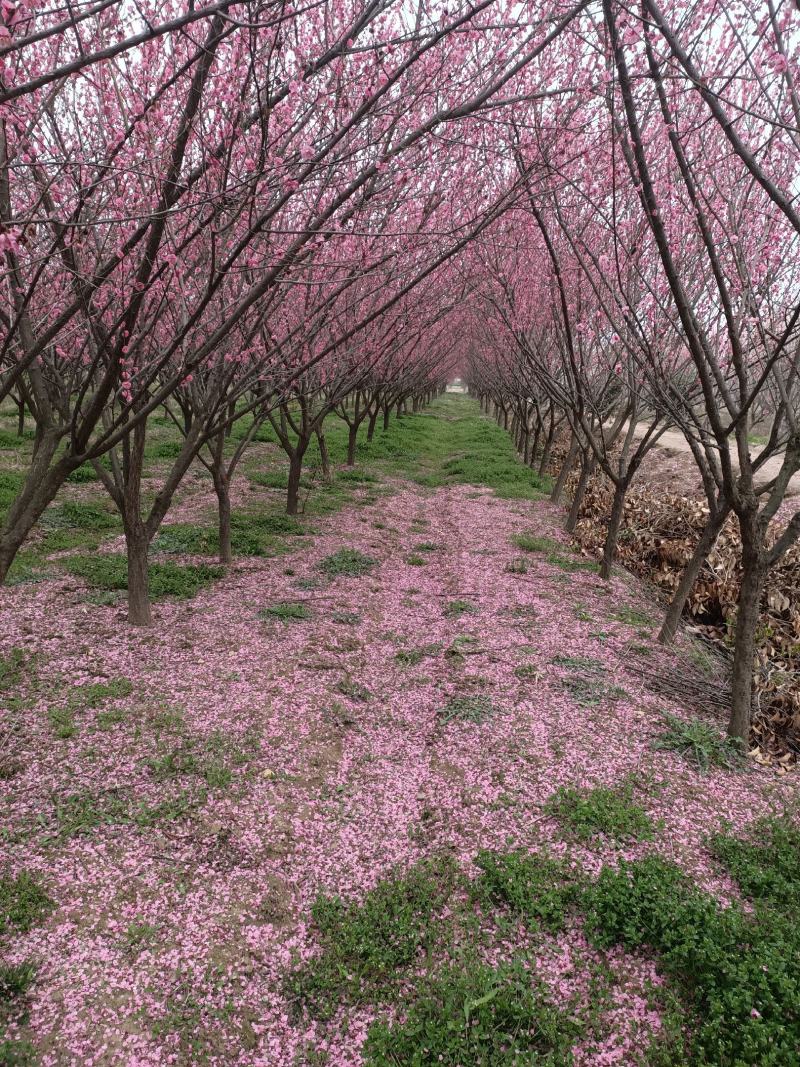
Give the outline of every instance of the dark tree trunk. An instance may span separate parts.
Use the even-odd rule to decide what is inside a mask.
[[[290,515],[295,515],[298,513],[300,480],[301,479],[303,458],[305,449],[300,450],[299,444],[293,451],[290,456],[289,474],[287,488],[287,499],[286,512]]]
[[[725,507],[711,517],[703,530],[691,557],[685,566],[678,585],[670,602],[658,635],[659,642],[668,646],[673,642],[687,601],[702,566],[713,546],[729,512]]]
[[[760,615],[760,605],[766,573],[763,549],[756,517],[739,518],[742,542],[742,579],[737,606],[732,683],[732,698],[728,734],[747,744],[749,739],[756,633]]]
[[[388,431],[390,422],[391,408],[390,404],[383,407],[383,432]]]
[[[9,569],[19,550],[45,510],[55,497],[68,473],[76,467],[76,463],[62,460],[51,468],[50,463],[58,447],[60,436],[43,434],[37,440],[31,466],[21,492],[11,505],[5,517],[4,524],[0,530],[0,587],[4,583]]]
[[[358,429],[358,424],[349,425],[348,434],[348,441],[346,465],[351,468],[355,463]]]
[[[554,486],[551,496],[551,501],[556,504],[560,503],[567,480],[571,472],[578,450],[578,440],[573,436],[569,449]]]
[[[604,546],[600,574],[601,578],[608,581],[611,576],[613,565],[617,557],[618,536],[624,512],[624,506],[629,482],[624,481],[614,487],[615,488]]]
[[[580,476],[574,494],[570,510],[565,527],[568,532],[572,533],[576,527],[587,485],[594,468],[594,456],[588,452],[584,452],[582,459]]]
[[[369,418],[367,433],[367,441],[369,442],[373,441],[379,410],[377,406],[372,412]]]
[[[221,563],[226,564],[232,563],[231,521],[230,483],[223,473],[214,476],[214,483],[218,506],[218,521],[219,559]]]
[[[233,421],[236,411],[236,406],[234,402],[228,405],[228,419],[230,420],[226,426],[224,434],[226,438],[230,438],[233,427]]]
[[[327,483],[331,482],[332,476],[328,447],[324,431],[318,430],[316,433],[320,457],[320,461],[323,480]]]
[[[546,435],[545,442],[540,463],[539,462],[538,472],[540,476],[545,474],[549,464],[553,440],[555,435],[552,427]]]
[[[17,404],[18,409],[17,432],[18,436],[22,437],[24,433],[26,408],[25,403],[23,399],[18,399]]]
[[[148,556],[149,544],[146,531],[140,522],[136,522],[126,527],[125,533],[127,554],[128,602],[128,620],[132,625],[147,626],[152,625],[152,617],[149,593]]]

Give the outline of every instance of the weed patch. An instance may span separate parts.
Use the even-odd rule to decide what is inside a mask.
[[[360,577],[369,573],[377,564],[377,560],[364,554],[357,550],[344,548],[322,559],[317,565],[318,569],[331,578],[343,576]]]
[[[481,851],[475,861],[481,872],[473,887],[475,897],[484,903],[502,903],[533,928],[541,928],[554,934],[563,929],[569,912],[580,898],[580,882],[575,872],[566,862],[544,855],[522,851],[503,853]]]
[[[0,937],[12,930],[24,934],[45,918],[54,909],[54,904],[37,879],[25,870],[14,877],[7,875],[0,876]]]
[[[707,1064],[761,1064],[771,1067],[791,1067],[796,1064],[800,1038],[800,943],[793,911],[787,914],[768,906],[749,916],[737,904],[723,909],[712,896],[697,889],[678,868],[652,856],[635,863],[621,863],[618,869],[603,869],[596,884],[586,891],[587,932],[598,946],[622,945],[628,949],[653,948],[659,955],[660,968],[678,984],[696,1018],[689,1020],[690,1047],[683,1062]]]
[[[338,897],[320,896],[312,907],[312,915],[322,952],[287,976],[287,989],[294,1001],[318,1018],[329,1018],[345,1003],[359,1003],[371,999],[384,999],[396,986],[400,972],[414,964],[420,953],[433,944],[440,927],[439,915],[452,895],[457,876],[454,866],[447,859],[423,861],[404,874],[399,874],[382,881],[359,902],[346,902]]]
[[[443,613],[446,618],[457,618],[464,614],[477,613],[479,609],[470,601],[461,599],[452,601],[444,606]]]
[[[412,1006],[403,1022],[388,1024],[379,1021],[371,1027],[364,1047],[365,1067],[395,1067],[399,1065],[441,1065],[445,1067],[512,1067],[523,1064],[566,1067],[571,1061],[570,1049],[578,1028],[575,1023],[551,1004],[544,988],[533,980],[529,969],[521,960],[494,968],[482,964],[447,968],[425,986],[421,996]]]
[[[617,841],[650,839],[653,835],[653,827],[650,819],[644,810],[632,800],[632,787],[627,785],[617,790],[602,786],[589,789],[562,787],[547,802],[545,810],[565,824],[578,839],[588,841],[600,834]]]
[[[452,721],[459,721],[480,724],[488,720],[496,711],[490,698],[483,694],[458,696],[450,699],[445,706],[438,711],[438,716],[441,723],[446,724]]]
[[[717,729],[698,719],[684,720],[668,713],[663,713],[667,728],[653,741],[653,749],[677,752],[683,756],[700,771],[705,773],[713,766],[722,767],[730,770],[741,769],[744,764],[744,755],[740,743],[735,739],[722,735]]]
[[[280,602],[262,609],[259,613],[259,618],[266,620],[276,620],[288,623],[309,620],[312,616],[312,611],[305,605],[300,603],[286,602]]]

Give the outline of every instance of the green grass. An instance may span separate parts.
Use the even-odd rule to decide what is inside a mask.
[[[548,1067],[567,1067],[572,1061],[570,1049],[578,1029],[573,1021],[553,1005],[544,987],[531,978],[530,972],[520,960],[493,968],[477,962],[470,966],[449,966],[425,984],[402,1022],[376,1022],[371,1027],[364,1047],[365,1067],[492,1067],[521,1067],[525,1065]]]
[[[537,552],[556,552],[561,549],[561,545],[556,541],[551,538],[524,533],[512,536],[511,541],[515,546],[524,551],[532,553]]]
[[[351,577],[359,577],[369,574],[377,564],[377,560],[355,549],[343,548],[319,561],[317,568],[327,576],[331,578],[344,576]]]
[[[150,564],[148,568],[150,596],[154,600],[169,597],[184,599],[192,597],[224,575],[224,568],[205,565],[181,565],[170,562]],[[124,554],[106,554],[92,556],[78,555],[69,557],[62,561],[63,568],[85,581],[93,588],[108,591],[127,590],[127,560]]]
[[[123,792],[110,790],[100,793],[85,791],[54,799],[55,836],[62,841],[74,836],[87,834],[101,827],[111,825],[131,825],[146,829],[162,822],[170,822],[182,819],[206,801],[206,793],[202,790],[195,792],[183,790],[152,805],[145,802],[135,800]]]
[[[266,620],[276,620],[288,623],[309,620],[312,616],[312,612],[306,605],[292,602],[280,602],[262,609],[259,613],[260,618]]]
[[[441,647],[439,644],[432,644],[409,649],[401,649],[395,655],[395,661],[402,666],[416,666],[426,658],[434,656],[440,651]]]
[[[231,545],[234,556],[269,557],[287,549],[285,538],[304,535],[306,530],[302,522],[295,517],[279,513],[269,514],[255,513],[248,511],[234,511],[231,516]],[[166,524],[153,541],[153,550],[167,553],[197,555],[217,555],[219,551],[219,532],[216,526],[199,526],[195,524]]]
[[[42,887],[37,877],[26,871],[22,871],[15,876],[0,875],[0,937],[11,931],[25,934],[35,925],[41,922],[54,909],[54,903]]]
[[[457,618],[464,614],[475,613],[479,610],[475,604],[468,600],[461,599],[448,602],[443,609],[444,616],[448,618]]]
[[[371,698],[371,692],[366,686],[349,678],[343,678],[338,681],[335,686],[336,691],[348,698],[350,700],[357,703],[367,703]]]
[[[396,988],[402,972],[413,966],[422,952],[432,945],[440,930],[439,916],[451,897],[456,881],[456,869],[448,859],[423,860],[405,873],[397,873],[383,880],[359,902],[321,895],[311,909],[321,952],[287,975],[287,990],[292,1000],[318,1018],[329,1018],[346,1003],[355,1004],[389,995]]]
[[[653,838],[653,824],[644,809],[632,801],[632,787],[628,784],[618,788],[596,787],[591,789],[560,787],[547,802],[545,810],[556,818],[580,841],[589,841],[600,834],[616,841],[644,840]]]

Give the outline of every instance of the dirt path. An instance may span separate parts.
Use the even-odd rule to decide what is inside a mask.
[[[675,430],[667,430],[661,436],[656,447],[660,450],[674,456],[685,456],[694,471],[694,461],[688,444],[683,434]],[[755,483],[760,486],[777,476],[782,464],[782,456],[773,456],[765,462],[759,470]],[[800,496],[800,471],[790,479],[786,493],[786,499]],[[646,430],[637,426],[635,437],[641,437]],[[758,456],[759,446],[755,445],[751,449],[753,457]],[[734,453],[734,462],[737,470],[738,464]]]
[[[312,547],[281,559],[244,562],[191,602],[159,604],[151,633],[127,629],[116,608],[87,605],[80,584],[68,578],[4,591],[0,646],[37,650],[25,692],[5,718],[16,745],[17,772],[2,786],[7,796],[3,864],[39,871],[56,909],[15,944],[14,960],[35,958],[38,970],[22,1029],[44,1065],[196,1064],[356,1067],[374,1008],[358,1005],[324,1023],[298,1018],[283,993],[286,971],[317,950],[310,908],[319,891],[360,897],[395,867],[445,852],[468,874],[479,849],[548,847],[596,873],[602,864],[653,850],[680,863],[703,884],[725,891],[703,842],[721,818],[747,822],[795,784],[757,772],[700,776],[676,755],[651,750],[664,703],[647,693],[629,668],[637,656],[656,656],[641,592],[624,577],[605,585],[563,542],[559,513],[548,504],[507,501],[470,486],[430,491],[405,483],[379,501],[321,522]],[[659,830],[653,843],[575,845],[542,806],[560,785],[618,784],[627,779]],[[641,1007],[651,964],[615,961],[614,1008],[599,1036],[576,1049],[576,1063],[628,1064],[659,1022]],[[593,955],[578,929],[540,945],[539,966],[559,998],[582,990]],[[132,691],[81,710],[72,736],[55,741],[49,711],[64,700],[63,687],[129,680]],[[364,575],[325,579],[318,562],[345,547],[377,561]],[[521,532],[544,538],[539,551],[522,552],[510,539]],[[288,603],[304,608],[293,621],[263,614]]]

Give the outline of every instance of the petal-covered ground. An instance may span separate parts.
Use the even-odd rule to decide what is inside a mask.
[[[677,661],[653,645],[647,615],[658,611],[626,575],[605,584],[565,543],[561,511],[542,501],[507,500],[470,485],[431,489],[396,480],[387,494],[317,522],[314,541],[279,559],[243,561],[190,601],[158,603],[152,629],[130,629],[119,606],[89,604],[81,581],[63,578],[3,590],[0,648],[17,650],[15,685],[5,687],[2,872],[35,874],[54,905],[43,919],[4,941],[6,963],[36,963],[24,1010],[8,1022],[8,1037],[30,1041],[32,1061],[50,1065],[202,1063],[296,1067],[300,1064],[357,1065],[371,1020],[404,1010],[361,1002],[323,1022],[300,1010],[287,993],[286,975],[318,951],[311,906],[320,892],[358,899],[394,871],[445,854],[470,878],[479,850],[550,850],[596,876],[602,866],[653,852],[675,862],[724,902],[737,890],[706,847],[707,835],[727,822],[740,827],[792,800],[796,780],[756,769],[699,771],[674,752],[653,750],[667,709],[630,668],[643,656],[673,667]],[[599,1022],[573,1043],[576,1063],[630,1064],[660,1028],[651,993],[662,981],[648,956],[590,949],[579,920],[533,944],[540,972],[558,1002],[591,998],[591,981],[601,964],[614,975]],[[655,833],[620,841],[572,836],[546,802],[560,787],[622,786],[649,817]],[[331,575],[320,563],[344,549],[358,551],[340,569],[364,572]],[[499,940],[486,953],[504,956]]]

